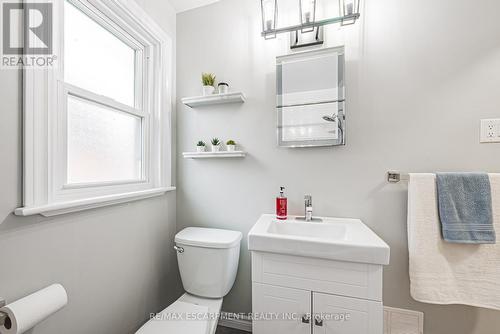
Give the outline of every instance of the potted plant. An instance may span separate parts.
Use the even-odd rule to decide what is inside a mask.
[[[227,151],[229,152],[233,152],[235,151],[236,143],[234,140],[228,140],[226,143]]]
[[[202,73],[203,94],[205,96],[213,94],[215,90],[215,80],[216,76],[214,74],[210,73]]]
[[[211,140],[212,148],[212,152],[219,152],[220,148],[220,140],[216,137]]]
[[[205,142],[201,141],[198,141],[197,146],[196,144],[197,148],[197,151],[198,153],[206,151],[205,150],[206,146]]]

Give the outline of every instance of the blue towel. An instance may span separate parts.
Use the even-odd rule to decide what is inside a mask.
[[[492,244],[496,242],[496,237],[493,225],[491,193],[491,189],[488,175],[485,173],[437,173],[437,189],[439,213],[441,224],[443,237],[445,241],[453,243],[480,244]]]

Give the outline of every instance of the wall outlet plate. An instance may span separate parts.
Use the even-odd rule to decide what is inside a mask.
[[[500,142],[500,119],[482,119],[481,122],[481,129],[480,142],[483,143],[489,143]]]

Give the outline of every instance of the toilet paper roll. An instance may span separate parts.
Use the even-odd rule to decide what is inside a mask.
[[[25,297],[12,303],[0,308],[0,312],[6,313],[8,317],[4,325],[0,327],[0,334],[21,334],[27,331],[54,313],[58,311],[66,305],[68,301],[66,290],[61,284],[55,284]]]

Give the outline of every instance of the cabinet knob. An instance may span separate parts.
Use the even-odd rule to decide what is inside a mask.
[[[302,323],[309,324],[310,322],[310,315],[306,314],[304,315],[303,315],[301,319]]]
[[[323,326],[323,320],[318,316],[316,316],[314,322],[315,320],[315,325],[321,327]]]

